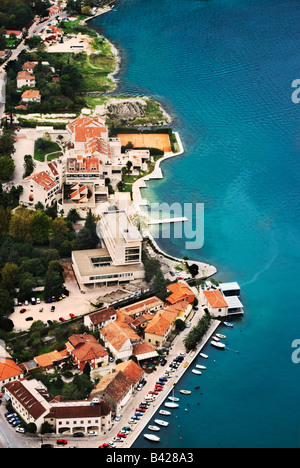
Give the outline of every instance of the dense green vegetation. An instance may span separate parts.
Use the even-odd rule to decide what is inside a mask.
[[[74,218],[78,219],[77,213],[71,212],[66,219],[57,216],[55,207],[46,209],[39,203],[35,211],[19,208],[14,211],[6,205],[7,197],[13,196],[4,194],[0,198],[0,216],[1,220],[0,231],[0,320],[0,330],[11,330],[11,323],[7,320],[14,310],[13,298],[17,297],[21,301],[28,300],[35,295],[33,290],[38,287],[43,287],[42,291],[37,294],[47,300],[53,296],[57,298],[63,293],[67,293],[64,286],[63,268],[59,260],[71,257],[71,251],[83,248],[94,248],[99,241],[96,231],[96,224],[93,214],[89,212],[83,229],[76,235],[73,228]]]
[[[210,326],[212,318],[210,314],[206,314],[199,320],[197,325],[191,329],[191,330],[188,334],[184,339],[184,344],[187,351],[188,352],[195,349],[200,342],[203,337],[204,337]]]

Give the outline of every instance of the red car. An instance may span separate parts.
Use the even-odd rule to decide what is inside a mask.
[[[57,445],[66,445],[68,442],[66,440],[62,439],[58,439],[57,441]]]
[[[67,321],[62,317],[61,317],[58,319],[62,322],[63,322]]]
[[[69,315],[71,319],[74,319],[76,316],[72,313],[69,314]]]
[[[149,391],[149,394],[152,395],[158,395],[158,391],[154,391],[156,390],[152,391]]]
[[[26,309],[24,308],[20,310],[21,315],[22,314],[26,312]]]
[[[140,412],[145,413],[146,411],[146,409],[144,408],[138,408],[137,407],[136,412]]]
[[[103,444],[98,448],[112,448],[109,444],[105,443]]]
[[[121,432],[120,431],[117,435],[117,437],[124,438],[128,437],[127,436],[127,435]]]

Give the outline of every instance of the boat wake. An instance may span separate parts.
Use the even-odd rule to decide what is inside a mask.
[[[265,267],[256,273],[253,277],[253,278],[246,282],[241,284],[241,287],[244,287],[256,282],[259,277],[270,268],[275,261],[278,255],[278,252],[276,252],[272,258],[266,265]]]

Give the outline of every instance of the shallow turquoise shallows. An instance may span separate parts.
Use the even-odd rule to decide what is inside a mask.
[[[292,362],[292,342],[300,338],[299,236],[300,228],[299,190],[300,160],[300,106],[292,102],[292,82],[300,77],[299,57],[300,43],[300,6],[297,0],[142,0],[124,0],[112,12],[93,20],[94,27],[105,34],[119,46],[122,58],[119,93],[149,95],[159,100],[176,119],[173,127],[180,132],[185,149],[184,155],[163,163],[164,179],[150,184],[142,194],[153,202],[197,202],[205,204],[205,244],[201,250],[185,251],[185,239],[160,240],[158,244],[170,254],[193,258],[214,264],[218,269],[218,279],[238,281],[242,288],[242,297],[246,312],[244,318],[234,321],[234,329],[220,329],[227,337],[228,350],[221,352],[208,346],[204,350],[210,357],[206,364],[208,369],[199,377],[188,371],[177,388],[192,389],[192,396],[181,395],[180,408],[173,411],[168,428],[161,428],[159,448],[198,447],[300,447],[300,365]],[[154,447],[141,436],[133,447]]]

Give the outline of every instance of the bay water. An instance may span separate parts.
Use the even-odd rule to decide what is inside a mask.
[[[159,448],[221,447],[299,447],[300,443],[300,365],[292,361],[293,341],[300,338],[299,236],[300,228],[299,180],[300,170],[300,106],[292,102],[292,82],[300,77],[299,59],[300,39],[300,6],[297,0],[123,0],[109,13],[94,19],[90,24],[116,44],[122,58],[118,94],[150,96],[160,101],[174,119],[173,128],[180,133],[185,150],[183,156],[163,162],[164,180],[150,182],[142,195],[152,202],[205,203],[205,243],[200,250],[185,250],[185,239],[162,239],[157,242],[169,255],[184,256],[213,264],[218,268],[217,280],[238,282],[242,289],[242,301],[245,307],[245,317],[235,320],[233,329],[222,329],[229,350],[221,352],[208,346],[204,350],[209,356],[206,369],[200,377],[188,370],[180,382],[180,388],[192,389],[192,396],[181,395],[180,409],[173,411],[168,428],[161,428]],[[133,447],[154,447],[140,435]]]

